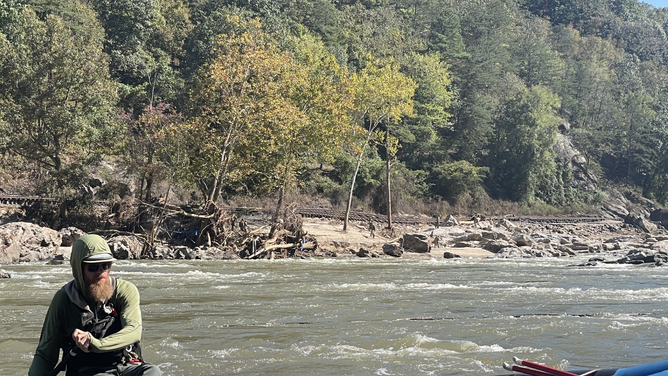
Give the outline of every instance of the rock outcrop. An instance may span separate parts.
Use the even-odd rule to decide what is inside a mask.
[[[123,236],[115,236],[107,241],[114,256],[118,259],[140,259],[145,245],[143,240],[136,236],[121,235]]]
[[[62,242],[61,235],[58,231],[48,228],[25,222],[13,222],[0,226],[0,264],[23,262],[32,262],[50,259],[56,254]]]
[[[402,246],[405,252],[427,253],[431,251],[431,247],[428,236],[424,234],[408,233],[403,235],[402,242]]]

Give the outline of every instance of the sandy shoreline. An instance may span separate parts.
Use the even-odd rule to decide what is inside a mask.
[[[347,231],[342,231],[343,223],[339,220],[309,218],[304,220],[303,227],[307,234],[316,239],[320,250],[333,252],[340,256],[355,256],[362,247],[377,255],[384,255],[383,245],[392,242],[399,242],[405,233],[414,233],[426,235],[433,241],[431,251],[427,253],[404,252],[402,258],[443,258],[446,252],[462,258],[519,257],[529,257],[538,255],[542,257],[575,255],[581,253],[615,253],[624,254],[634,250],[663,251],[668,252],[668,232],[661,227],[652,233],[642,230],[619,219],[608,218],[586,222],[573,221],[553,222],[499,222],[485,221],[477,223],[461,222],[453,226],[437,227],[430,225],[395,225],[393,231],[382,228],[382,224],[376,222],[375,236],[371,236],[366,224],[358,222],[351,222]],[[487,248],[495,242],[499,244],[506,254],[500,255]],[[515,238],[522,239],[532,244],[515,244]],[[440,246],[435,245],[437,238],[441,240]],[[487,244],[485,248],[481,248],[477,245]],[[511,253],[507,253],[506,249],[511,249]]]
[[[320,248],[334,251],[340,254],[351,254],[349,250],[356,251],[363,247],[375,252],[382,254],[382,244],[399,240],[404,233],[423,233],[429,227],[411,226],[395,226],[394,237],[388,236],[387,231],[383,229],[375,231],[375,237],[372,237],[369,230],[363,224],[350,222],[347,230],[343,232],[343,222],[338,220],[324,219],[309,219],[304,221],[303,228],[306,233],[316,238]],[[481,248],[465,247],[433,247],[429,253],[421,253],[407,252],[403,253],[403,258],[443,258],[446,251],[464,258],[484,258],[493,257],[494,253]]]

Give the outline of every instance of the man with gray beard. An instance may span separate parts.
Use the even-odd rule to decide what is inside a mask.
[[[73,244],[70,262],[74,279],[57,291],[46,314],[38,346],[28,376],[45,376],[61,370],[54,370],[62,348],[67,376],[158,376],[162,374],[157,366],[145,363],[142,357],[139,342],[141,338],[142,324],[139,293],[134,284],[110,276],[110,268],[115,260],[106,241],[97,235],[86,235],[81,237]]]

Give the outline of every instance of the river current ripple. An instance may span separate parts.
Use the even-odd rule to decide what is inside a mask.
[[[141,292],[144,328],[142,345],[146,359],[160,366],[165,375],[179,376],[212,375],[491,375],[503,373],[502,364],[515,356],[562,368],[619,368],[668,358],[668,313],[668,267],[601,265],[594,267],[571,267],[587,258],[513,259],[345,259],[331,259],[236,261],[119,261],[112,269],[112,275],[134,282]],[[13,278],[0,280],[0,376],[25,375],[37,343],[42,321],[53,293],[72,277],[68,265],[23,264],[2,266]]]

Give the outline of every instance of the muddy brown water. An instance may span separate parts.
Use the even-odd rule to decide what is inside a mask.
[[[147,360],[159,365],[166,375],[491,375],[505,373],[501,364],[515,356],[561,368],[624,367],[668,358],[668,267],[605,265],[590,268],[568,267],[580,259],[378,259],[331,259],[236,261],[121,261],[111,270],[114,275],[135,282],[141,293],[144,322],[143,347]],[[46,309],[55,290],[71,279],[69,267],[38,264],[3,265],[13,278],[0,280],[0,376],[25,375],[30,364]]]

